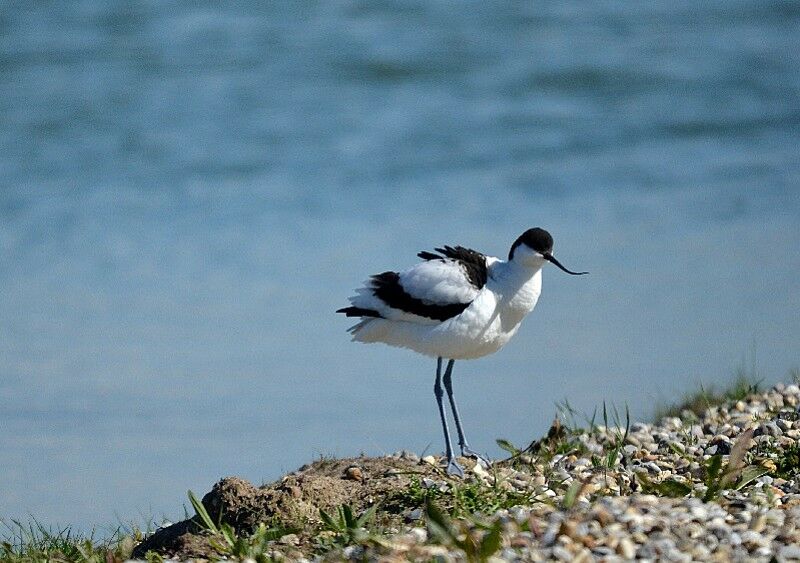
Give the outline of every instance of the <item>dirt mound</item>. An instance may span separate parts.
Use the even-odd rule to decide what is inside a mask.
[[[340,505],[349,505],[355,513],[360,513],[379,501],[383,503],[382,516],[388,526],[393,518],[401,519],[399,505],[397,514],[392,514],[391,498],[410,486],[412,478],[443,478],[442,470],[427,463],[420,463],[415,456],[395,456],[376,458],[354,458],[330,460],[323,459],[305,466],[273,483],[259,487],[237,477],[224,478],[214,485],[213,489],[203,497],[202,502],[214,522],[231,524],[239,534],[250,534],[262,522],[271,527],[276,526],[299,530],[315,528],[320,522],[320,509],[334,514]],[[158,530],[135,548],[133,558],[143,558],[148,551],[182,559],[193,558],[209,559],[219,555],[203,530],[199,520],[195,517]],[[296,540],[301,544],[311,539],[300,535]]]

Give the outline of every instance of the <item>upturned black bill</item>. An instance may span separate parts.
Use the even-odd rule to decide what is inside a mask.
[[[567,273],[571,275],[584,275],[590,272],[574,272],[569,270],[560,263],[552,254],[547,253],[543,254],[544,258],[552,263],[560,269]]]

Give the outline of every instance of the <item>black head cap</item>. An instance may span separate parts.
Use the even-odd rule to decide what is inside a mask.
[[[553,246],[553,239],[549,232],[538,227],[529,229],[522,234],[518,238],[513,244],[509,252],[509,260],[513,259],[515,249],[522,244],[524,244],[535,251],[543,254],[552,252]]]

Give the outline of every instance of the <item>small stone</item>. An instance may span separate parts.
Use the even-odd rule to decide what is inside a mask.
[[[691,556],[696,561],[705,561],[709,560],[711,556],[711,552],[705,545],[701,544],[697,544],[693,546]]]
[[[708,512],[706,508],[702,505],[695,505],[690,508],[690,512],[693,518],[698,521],[703,522],[707,520],[708,516]]]
[[[406,522],[413,522],[421,520],[423,513],[422,508],[417,508],[411,511],[405,516]]]
[[[780,550],[778,556],[781,561],[792,560],[800,560],[800,546],[795,544],[790,545],[784,545]]]
[[[360,467],[356,466],[351,466],[345,469],[345,478],[349,480],[359,481],[363,481],[364,477],[363,473]]]
[[[601,506],[597,506],[593,512],[594,519],[600,523],[604,527],[610,523],[614,521],[613,515],[607,510]]]
[[[771,526],[782,527],[785,521],[785,511],[778,509],[770,509],[765,515],[766,523]]]
[[[552,549],[553,557],[558,560],[563,561],[572,561],[573,557],[569,550],[562,546],[558,545]]]
[[[576,523],[570,520],[564,520],[561,524],[559,531],[559,535],[568,537],[573,540],[577,539],[577,528]]]
[[[617,553],[622,557],[629,560],[634,558],[636,554],[636,549],[634,544],[629,538],[625,537],[626,538],[622,538],[617,546]]]
[[[763,435],[768,436],[778,437],[783,435],[783,432],[779,426],[774,422],[768,422],[765,424],[763,424],[754,430],[753,435],[755,437]]]
[[[760,534],[752,530],[747,530],[741,534],[741,540],[743,545],[751,549],[767,546],[769,541]]]
[[[773,486],[769,486],[770,493],[776,498],[779,499],[784,496],[785,496],[786,493],[782,490],[778,488]]]
[[[776,472],[777,470],[777,466],[774,460],[770,459],[765,459],[761,461],[761,466],[771,472]]]
[[[344,548],[343,550],[343,554],[346,559],[350,559],[357,558],[359,554],[364,550],[362,546],[351,545]]]
[[[772,552],[769,546],[762,546],[755,549],[753,555],[758,558],[765,558],[771,556]]]
[[[645,468],[650,472],[656,474],[662,473],[662,469],[654,462],[648,462],[644,464],[641,466]]]
[[[300,542],[299,538],[297,534],[287,534],[281,537],[280,537],[278,541],[280,544],[287,545],[297,546]]]
[[[476,463],[474,467],[472,468],[472,472],[479,477],[486,479],[490,477],[490,475],[481,463]]]
[[[531,544],[531,539],[525,536],[517,535],[512,538],[510,542],[510,547],[519,549],[529,547]]]
[[[437,465],[436,459],[433,455],[429,455],[422,458],[422,462],[423,462],[430,465]]]
[[[414,527],[408,532],[413,537],[416,542],[421,544],[427,541],[428,537],[427,529],[419,527]]]
[[[749,522],[749,529],[757,533],[759,533],[763,531],[766,525],[766,519],[765,514],[758,514]]]

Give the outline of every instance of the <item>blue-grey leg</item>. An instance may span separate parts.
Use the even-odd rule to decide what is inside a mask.
[[[443,402],[442,375],[441,371],[442,363],[442,357],[437,358],[437,370],[434,391],[438,407],[443,430],[445,439],[447,460],[447,474],[456,475],[463,478],[465,473],[457,462],[454,455],[449,433]]]
[[[465,457],[471,457],[483,462],[487,467],[490,465],[488,459],[471,449],[466,439],[460,419],[457,406],[453,395],[452,384],[452,369],[455,361],[451,359],[448,364],[445,372],[443,381],[448,397],[457,430],[461,452],[461,455]]]

